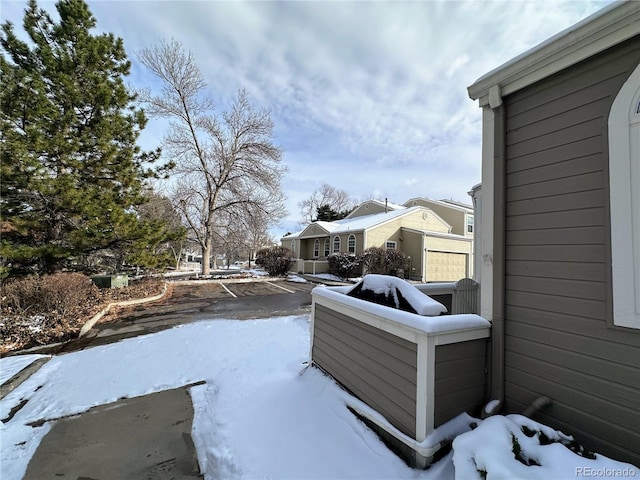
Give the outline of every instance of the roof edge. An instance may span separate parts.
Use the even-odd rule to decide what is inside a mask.
[[[425,197],[412,197],[406,201],[403,205],[408,208],[410,208],[408,204],[415,201],[423,200],[444,207],[449,208],[453,210],[466,212],[470,210],[473,211],[473,206],[464,204],[461,202],[450,201],[446,199],[435,200]],[[426,208],[430,208],[427,206],[421,205]]]
[[[609,5],[595,13],[482,76],[467,89],[470,98],[479,101],[481,107],[486,105],[497,106],[494,99],[490,102],[489,93],[492,89],[492,96],[498,91],[501,97],[517,91],[626,40],[640,34],[640,10],[635,0],[620,0]]]

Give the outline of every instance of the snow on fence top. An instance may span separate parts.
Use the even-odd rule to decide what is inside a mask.
[[[369,291],[378,296],[384,297],[388,299],[392,299],[396,309],[408,310],[402,307],[402,299],[406,300],[412,310],[419,315],[428,316],[436,316],[447,312],[447,308],[443,305],[420,291],[404,280],[394,276],[374,274],[368,274],[352,289],[346,295],[358,296],[356,293]]]
[[[399,283],[403,297],[405,296],[404,289],[408,287],[407,294],[412,299],[414,292],[419,302],[416,301],[414,310],[437,312],[436,316],[422,315],[401,310],[347,295],[347,293],[357,287],[346,289],[342,287],[317,287],[313,289],[312,294],[316,298],[321,297],[384,319],[410,328],[416,331],[429,334],[440,334],[448,332],[490,327],[490,322],[479,315],[473,314],[439,315],[446,312],[446,308],[411,285],[403,280],[397,278],[393,280],[389,280],[390,284]],[[364,277],[363,282],[370,277],[373,287],[383,289],[386,279],[396,277],[386,277],[384,282],[380,277],[384,276],[371,274]],[[433,311],[426,307],[430,304]]]

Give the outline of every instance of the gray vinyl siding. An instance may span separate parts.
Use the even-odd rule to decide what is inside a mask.
[[[505,406],[508,411],[522,412],[536,397],[547,395],[554,404],[535,418],[574,436],[588,447],[620,460],[640,464],[640,331],[612,326],[612,310],[607,125],[609,111],[616,94],[640,60],[640,38],[635,38],[505,98],[506,123],[505,288]]]
[[[439,426],[463,412],[478,417],[485,398],[486,376],[486,339],[436,346],[435,358],[434,427]]]
[[[415,414],[416,404],[417,345],[320,305],[316,304],[314,316],[314,331],[312,355],[313,362],[327,372],[355,396],[379,412],[393,425],[405,434],[415,438],[416,420]]]

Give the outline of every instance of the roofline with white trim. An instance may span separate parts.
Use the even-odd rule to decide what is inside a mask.
[[[511,94],[609,48],[640,34],[640,10],[638,2],[634,0],[624,0],[613,3],[571,27],[551,37],[547,40],[479,78],[475,83],[468,87],[468,94],[471,99],[478,99],[480,108],[489,105],[493,109],[502,103],[502,97]]]
[[[436,200],[425,197],[413,197],[404,202],[403,206],[410,208],[408,204],[414,201],[416,202],[422,200],[426,202],[430,202],[437,205],[448,208],[455,211],[469,213],[473,213],[473,206],[461,206],[465,204],[458,202],[460,204],[449,203],[445,200]],[[427,205],[425,208],[429,208]]]

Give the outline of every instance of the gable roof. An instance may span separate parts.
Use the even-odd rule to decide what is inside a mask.
[[[379,200],[372,199],[362,203],[352,210],[345,218],[352,218],[358,216],[369,215],[371,214],[362,214],[358,212],[368,209],[370,205],[375,205],[381,208],[385,208],[389,211],[396,210],[401,210],[406,208],[405,206],[396,204],[388,201],[384,202]]]
[[[323,234],[327,235],[333,232],[337,226],[336,222],[321,221],[317,221],[311,223],[300,232],[299,231],[295,238],[304,238],[322,236]]]
[[[314,222],[308,225],[303,231],[283,237],[283,239],[305,238],[309,238],[347,233],[355,233],[365,231],[383,224],[390,221],[412,213],[416,211],[424,211],[440,219],[444,223],[449,225],[434,212],[428,208],[421,206],[409,207],[411,208],[403,207],[398,210],[393,210],[375,214],[358,216],[351,218],[346,218],[332,222]],[[321,232],[312,232],[314,226],[320,226]]]
[[[447,199],[442,199],[437,202],[445,204],[450,207],[460,209],[467,211],[473,211],[473,206],[471,205],[465,204],[465,203]]]
[[[424,197],[415,197],[406,201],[404,205],[408,207],[414,202],[418,203],[419,202],[429,203],[438,205],[458,211],[464,211],[468,213],[473,213],[473,206],[451,200],[444,199],[438,200],[434,200]]]
[[[468,87],[469,98],[478,99],[481,107],[488,105],[493,109],[502,103],[502,97],[515,92],[628,39],[640,34],[640,9],[636,0],[616,2],[606,7],[573,26],[557,34],[481,77],[472,85]]]
[[[423,207],[414,207],[410,209],[403,207],[400,209],[375,214],[358,216],[351,218],[345,218],[334,223],[340,224],[332,233],[343,233],[357,231],[363,231],[382,224],[394,219],[404,216],[418,209],[429,210]]]

